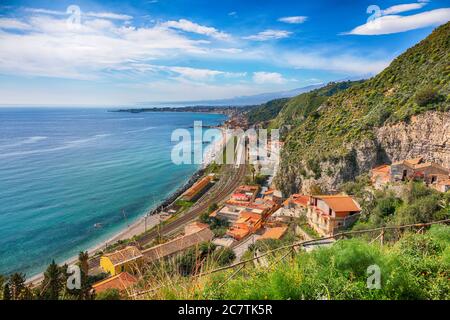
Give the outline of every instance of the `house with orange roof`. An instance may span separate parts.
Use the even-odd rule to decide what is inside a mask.
[[[250,202],[254,200],[259,191],[259,186],[249,185],[242,185],[235,189],[235,194],[243,194],[247,196],[249,200],[245,200]]]
[[[209,227],[208,225],[197,221],[195,221],[185,226],[184,230],[184,234],[186,235],[195,233],[200,231],[204,229]]]
[[[262,218],[259,214],[247,211],[243,211],[240,215],[239,219],[233,223],[233,225],[228,229],[227,234],[237,240],[241,240],[246,236],[255,232],[262,227]]]
[[[371,170],[371,181],[375,188],[380,188],[390,182],[391,182],[391,176],[390,165],[383,165],[376,167]]]
[[[133,246],[128,246],[124,248],[111,253],[104,254],[100,259],[100,265],[103,270],[113,276],[122,272],[126,271],[132,273],[138,270],[139,267],[142,262],[142,253],[137,247]]]
[[[214,238],[214,234],[206,224],[203,229],[199,223],[193,223],[195,224],[187,228],[187,232],[191,232],[159,245],[150,248],[142,251],[142,253],[145,262],[149,263],[154,262],[161,259],[169,258],[175,256],[184,251],[190,248],[198,246],[202,243],[210,241]]]
[[[450,178],[446,176],[440,176],[435,183],[431,184],[430,186],[434,189],[440,192],[445,192],[450,191]]]
[[[280,205],[282,204],[282,199],[283,199],[281,191],[273,189],[268,189],[263,195],[263,199],[265,199],[273,201]]]
[[[323,236],[329,236],[334,234],[339,231],[348,227],[355,222],[361,210],[359,204],[351,197],[347,195],[319,195],[317,196],[310,196],[310,199],[306,213],[306,217],[309,225],[318,233]]]
[[[127,272],[122,272],[120,273],[95,283],[92,286],[92,287],[96,294],[112,289],[116,289],[122,292],[129,290],[133,286],[138,282],[137,278]]]
[[[264,232],[259,239],[259,240],[264,239],[274,239],[278,240],[282,238],[285,233],[287,232],[288,228],[288,226],[278,226],[280,227],[276,227],[266,228]]]
[[[408,159],[395,162],[390,165],[383,165],[376,167],[371,170],[371,179],[372,183],[376,188],[380,188],[390,182],[406,181],[411,180],[418,180],[430,185],[436,183],[440,177],[445,176],[443,177],[449,178],[450,170],[436,163],[430,162],[425,162],[423,157],[417,157],[419,158]],[[441,178],[440,180],[446,180]]]

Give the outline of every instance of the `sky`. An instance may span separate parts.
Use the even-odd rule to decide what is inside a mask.
[[[20,1],[0,0],[0,105],[93,106],[131,105],[164,102],[210,100],[286,90],[346,79],[368,78],[380,72],[397,56],[430,34],[434,28],[450,20],[450,4],[448,0],[415,1],[411,0],[298,0],[294,1],[274,0],[192,0],[188,1],[170,0],[40,1]]]

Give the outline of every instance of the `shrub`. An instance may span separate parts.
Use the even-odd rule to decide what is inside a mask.
[[[220,266],[225,266],[233,262],[236,257],[236,256],[234,252],[231,248],[224,247],[226,248],[221,248],[215,251],[213,257],[214,261],[216,261],[219,265]]]
[[[422,107],[432,103],[438,102],[439,100],[439,96],[438,91],[434,88],[430,87],[426,87],[416,92],[415,97],[415,101],[418,105]]]
[[[97,294],[96,295],[95,299],[98,300],[120,300],[121,296],[119,290],[117,289],[108,289],[106,290],[101,292]]]

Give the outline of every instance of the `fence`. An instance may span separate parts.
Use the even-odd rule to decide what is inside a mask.
[[[370,243],[379,240],[381,245],[384,245],[386,232],[390,230],[398,231],[410,228],[418,228],[418,232],[423,232],[424,228],[436,224],[445,224],[450,223],[450,219],[446,219],[425,223],[411,224],[405,225],[385,226],[376,228],[341,232],[333,235],[304,241],[296,242],[292,244],[282,246],[262,253],[252,258],[229,265],[191,276],[192,279],[202,277],[234,268],[239,267],[236,271],[229,276],[224,282],[219,285],[220,287],[230,280],[242,270],[246,264],[250,263],[277,252],[287,250],[287,252],[281,256],[278,260],[274,261],[269,267],[276,265],[290,254],[294,254],[297,249],[308,245],[319,244],[325,240],[337,239],[336,240],[348,237],[354,235],[369,233],[375,233],[379,232],[379,235],[373,239]],[[130,297],[135,297],[152,292],[160,288],[159,287],[131,294]]]

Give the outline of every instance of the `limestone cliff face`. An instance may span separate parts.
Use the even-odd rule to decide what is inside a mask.
[[[410,121],[393,124],[388,124],[374,130],[374,138],[370,140],[359,141],[345,147],[350,153],[344,158],[322,161],[318,163],[318,167],[314,170],[306,163],[301,162],[295,163],[289,163],[282,158],[279,171],[275,180],[278,187],[286,193],[300,192],[307,193],[311,191],[312,186],[318,185],[325,191],[335,191],[341,183],[352,180],[359,175],[367,172],[376,165],[393,162],[404,159],[422,156],[428,161],[436,162],[446,167],[450,167],[450,112],[428,112],[411,118]]]
[[[412,118],[409,123],[402,122],[394,125],[381,127],[376,132],[377,139],[391,161],[397,161],[403,159],[424,156],[428,161],[432,161],[440,164],[446,167],[450,167],[450,112],[444,113],[430,112]]]

